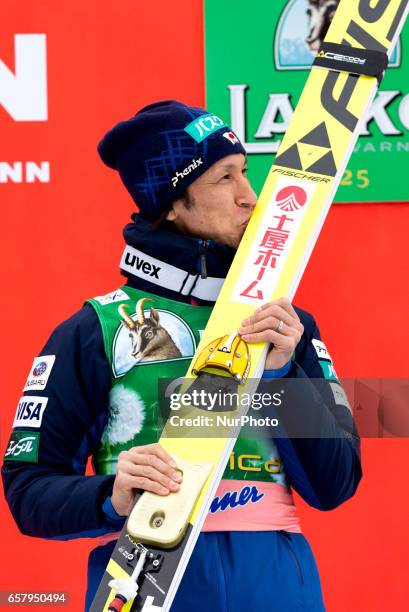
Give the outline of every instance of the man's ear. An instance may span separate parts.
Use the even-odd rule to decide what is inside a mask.
[[[166,220],[169,221],[175,221],[175,220],[177,217],[177,215],[173,207],[168,211],[168,212],[166,215]]]

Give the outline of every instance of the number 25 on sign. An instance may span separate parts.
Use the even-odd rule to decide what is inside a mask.
[[[370,183],[368,169],[361,169],[354,171],[347,169],[344,173],[341,183],[342,186],[350,186],[357,185],[355,186],[361,189],[364,189],[368,187]]]

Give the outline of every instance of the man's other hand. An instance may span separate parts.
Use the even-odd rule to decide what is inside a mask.
[[[247,342],[255,343],[258,342],[266,342],[271,343],[272,347],[267,356],[265,366],[265,370],[276,370],[282,368],[291,359],[292,355],[302,336],[304,328],[289,299],[284,297],[279,299],[265,304],[256,310],[253,315],[241,322],[243,326],[238,330],[243,339]]]
[[[182,476],[173,459],[158,443],[148,445],[134,447],[129,450],[121,452],[118,457],[116,476],[111,497],[112,504],[116,512],[122,516],[128,515],[132,507],[136,488],[162,495],[167,495],[171,492],[179,491]]]

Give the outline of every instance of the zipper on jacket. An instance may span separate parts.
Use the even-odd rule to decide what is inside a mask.
[[[207,241],[203,239],[201,241],[200,255],[201,263],[201,278],[203,279],[207,278],[206,252],[207,242]]]
[[[302,585],[304,584],[304,580],[301,567],[297,557],[293,549],[290,544],[291,539],[291,535],[286,531],[284,530],[280,530],[277,532],[284,536],[283,542],[284,541],[289,552],[293,560],[297,570],[299,578],[300,584]]]

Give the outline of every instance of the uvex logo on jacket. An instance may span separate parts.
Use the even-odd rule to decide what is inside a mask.
[[[153,277],[159,280],[159,273],[162,268],[147,261],[146,261],[141,257],[135,254],[129,252],[125,252],[125,263],[148,276]]]

